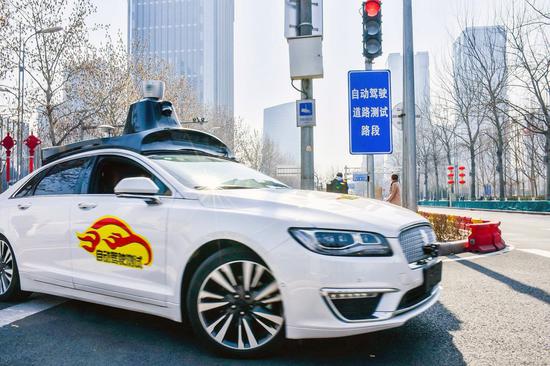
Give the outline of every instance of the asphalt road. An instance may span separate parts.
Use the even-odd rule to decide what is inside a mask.
[[[75,301],[68,301],[9,324],[0,328],[0,365],[262,365],[326,365],[364,365],[550,365],[550,256],[549,234],[543,236],[544,228],[550,227],[550,215],[533,224],[531,215],[507,214],[513,217],[502,216],[505,239],[517,249],[501,254],[478,257],[467,254],[456,257],[445,258],[442,300],[429,311],[396,329],[347,338],[298,341],[289,341],[280,352],[267,359],[246,361],[218,358],[199,348],[192,334],[178,324],[156,317]],[[2,304],[0,308],[0,326],[12,309],[22,304]],[[35,295],[24,304],[53,299]],[[538,255],[521,249],[539,248]],[[527,234],[525,240],[519,240],[521,232]],[[489,217],[484,211],[479,217]]]

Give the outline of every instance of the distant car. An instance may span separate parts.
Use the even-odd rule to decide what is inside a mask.
[[[339,194],[293,190],[276,180],[238,163],[229,157],[221,143],[210,135],[183,129],[156,129],[151,131],[118,138],[103,147],[100,142],[57,148],[46,160],[47,164],[0,195],[0,301],[11,301],[32,291],[67,297],[156,315],[180,322],[188,320],[196,334],[205,344],[222,353],[247,357],[263,354],[278,345],[285,337],[293,339],[339,337],[397,327],[431,307],[438,299],[441,264],[434,249],[435,236],[428,222],[415,213],[387,203]]]

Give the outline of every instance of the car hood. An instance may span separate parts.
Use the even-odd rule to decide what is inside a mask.
[[[200,192],[199,199],[203,206],[216,209],[238,211],[249,214],[266,215],[274,219],[283,220],[290,227],[313,227],[331,229],[360,230],[377,232],[389,237],[397,237],[403,228],[411,225],[428,222],[425,218],[411,211],[379,200],[367,199],[356,196],[321,192],[285,189],[236,189]]]

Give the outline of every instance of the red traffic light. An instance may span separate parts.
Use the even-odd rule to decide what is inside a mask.
[[[369,0],[365,2],[364,3],[364,10],[366,14],[370,17],[374,17],[375,16],[379,13],[381,6],[381,0]]]

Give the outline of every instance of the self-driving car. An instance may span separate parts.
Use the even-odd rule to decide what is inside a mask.
[[[440,294],[441,263],[438,259],[434,233],[429,223],[416,213],[384,202],[354,196],[291,189],[279,181],[238,163],[230,150],[222,141],[207,133],[181,128],[169,102],[150,97],[132,104],[123,135],[80,142],[43,150],[43,166],[11,187],[0,196],[0,301],[11,301],[33,292],[46,293],[165,317],[192,327],[200,341],[214,350],[230,355],[253,356],[272,350],[286,338],[295,339],[341,337],[397,327],[433,306]]]

